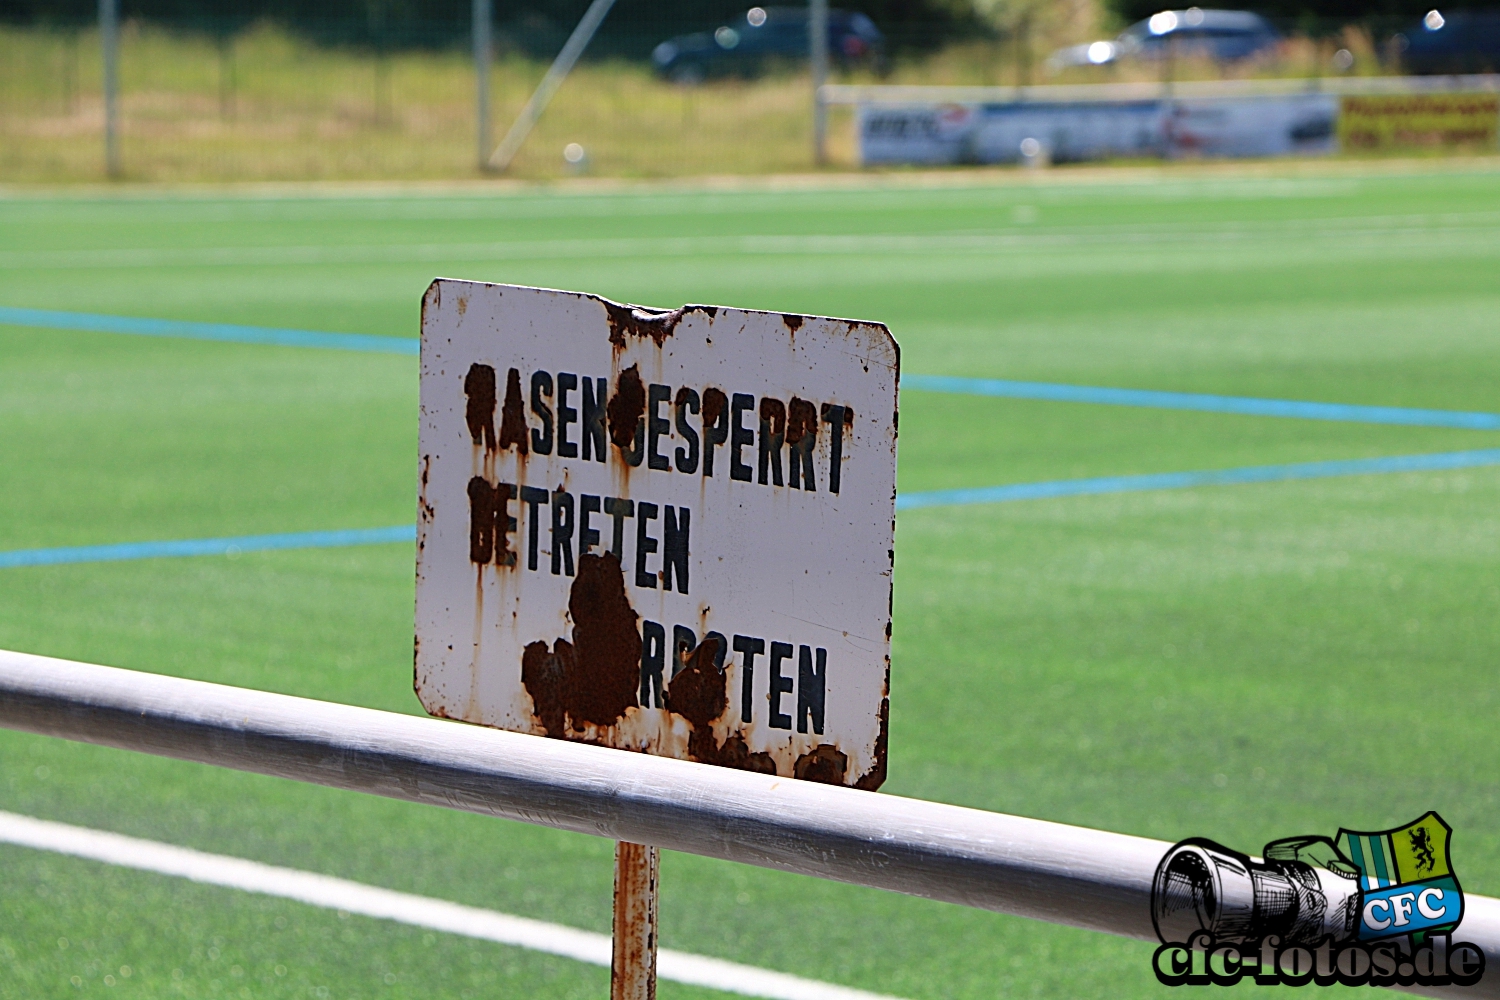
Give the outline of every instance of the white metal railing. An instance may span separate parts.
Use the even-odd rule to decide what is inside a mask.
[[[1283,79],[1252,79],[1215,81],[1135,82],[1025,86],[825,85],[818,92],[823,103],[834,105],[937,103],[989,103],[1081,101],[1112,101],[1156,99],[1168,94],[1175,98],[1222,98],[1314,92],[1341,95],[1363,95],[1500,91],[1500,73],[1456,76],[1396,77],[1322,77]]]
[[[976,810],[283,695],[14,652],[0,652],[0,726],[462,810],[951,902],[1152,941],[1151,892],[1156,867],[1171,845],[1155,840]],[[1467,894],[1461,936],[1484,949],[1490,969],[1500,962],[1500,900]],[[1500,997],[1500,975],[1490,975],[1473,988],[1420,989],[1433,996]],[[1250,899],[1225,901],[1249,908]]]

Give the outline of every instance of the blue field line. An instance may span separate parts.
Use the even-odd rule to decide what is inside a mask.
[[[91,546],[19,550],[0,553],[0,568],[91,562],[235,554],[255,551],[341,547],[415,541],[416,531],[412,524],[389,527],[202,539],[141,542]]]
[[[914,374],[901,376],[902,389],[1011,398],[1213,412],[1258,416],[1488,430],[1500,429],[1500,414],[1282,400],[1004,380]]]
[[[1064,497],[1325,478],[1356,475],[1445,470],[1500,465],[1500,449],[1467,451],[1213,470],[1067,480],[903,494],[897,495],[897,510],[942,506],[1000,503]],[[254,551],[340,547],[415,541],[415,526],[400,525],[382,528],[150,542],[0,552],[0,568],[156,558],[220,555]]]
[[[901,377],[904,389],[984,396],[1335,421],[1490,430],[1500,429],[1500,414],[1312,402],[935,375],[908,374]],[[418,356],[420,343],[417,339],[65,312],[0,306],[0,324],[127,334],[399,354]]]
[[[1500,449],[1480,450],[1348,460],[1340,460],[1214,470],[1068,480],[902,494],[897,496],[898,511],[939,506],[999,503],[1050,498],[1175,489],[1203,486],[1246,484],[1372,474],[1431,471],[1500,465]]]
[[[419,354],[419,343],[416,339],[223,324],[155,319],[8,307],[0,306],[0,324],[109,333],[344,350],[349,351],[414,355]]]

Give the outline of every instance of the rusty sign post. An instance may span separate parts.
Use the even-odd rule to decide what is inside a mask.
[[[873,791],[885,779],[899,352],[886,327],[873,323],[703,306],[656,312],[577,293],[439,279],[423,302],[415,687],[428,713],[490,727]],[[654,993],[656,846],[620,843],[616,856],[615,1000]]]
[[[620,841],[616,845],[611,984],[611,1000],[655,1000],[657,951],[659,851],[656,847]]]

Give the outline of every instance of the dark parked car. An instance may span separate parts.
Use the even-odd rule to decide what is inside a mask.
[[[809,19],[807,7],[753,7],[741,18],[713,30],[678,36],[656,46],[651,58],[658,73],[677,82],[694,83],[713,76],[753,75],[774,59],[806,59],[809,49]],[[867,61],[878,66],[883,56],[884,36],[865,14],[830,9],[828,21],[828,48],[833,61],[844,65]]]
[[[1128,28],[1112,41],[1096,41],[1059,50],[1048,60],[1054,68],[1088,65],[1105,65],[1123,58],[1161,59],[1170,55],[1174,57],[1205,56],[1219,62],[1230,62],[1249,57],[1277,44],[1281,37],[1264,17],[1247,11],[1192,8],[1162,11]]]
[[[1426,15],[1421,24],[1402,34],[1406,41],[1404,59],[1407,69],[1414,74],[1452,74],[1493,72],[1500,68],[1500,11],[1472,11],[1443,13],[1434,9]]]

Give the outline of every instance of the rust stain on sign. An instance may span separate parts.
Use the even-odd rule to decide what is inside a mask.
[[[835,746],[828,744],[822,744],[800,756],[794,764],[793,776],[799,779],[843,785],[848,763],[847,755]]]
[[[476,363],[471,365],[464,381],[464,391],[467,398],[466,421],[474,445],[483,445],[489,451],[495,450],[497,444],[493,418],[496,407],[496,372],[492,366]]]
[[[484,566],[493,563],[499,566],[510,567],[515,565],[515,554],[509,550],[509,534],[514,528],[514,519],[507,513],[513,492],[509,483],[491,485],[482,475],[470,478],[467,489],[470,513],[469,558],[475,565]]]
[[[632,365],[619,373],[614,394],[607,404],[607,411],[610,437],[614,444],[622,450],[629,451],[633,448],[638,426],[646,408],[646,391],[640,376],[638,365]]]
[[[684,309],[661,312],[651,312],[635,306],[617,304],[606,301],[604,305],[609,323],[611,344],[618,348],[627,346],[627,338],[650,339],[659,347],[672,335],[683,314]]]
[[[874,791],[882,785],[886,777],[887,769],[889,718],[889,700],[886,696],[881,702],[879,713],[879,730],[874,749],[874,764],[854,783],[854,787],[864,790]]]
[[[733,733],[722,741],[716,738],[714,728],[729,709],[728,676],[719,664],[722,657],[718,638],[709,636],[686,657],[685,666],[670,680],[666,694],[667,710],[680,716],[693,727],[688,742],[688,758],[698,762],[769,774],[777,773],[775,761],[769,753],[751,753],[741,734]]]
[[[703,393],[702,400],[702,415],[704,426],[710,426],[717,425],[728,406],[728,398],[722,390],[716,387],[707,387]]]
[[[574,624],[572,643],[558,637],[550,653],[544,641],[531,642],[524,648],[521,679],[535,706],[535,712],[548,736],[561,738],[566,735],[564,722],[580,733],[587,726],[609,727],[618,724],[629,708],[636,706],[642,642],[636,626],[637,616],[625,594],[624,579],[619,560],[613,553],[582,555],[571,590],[568,608]]]

